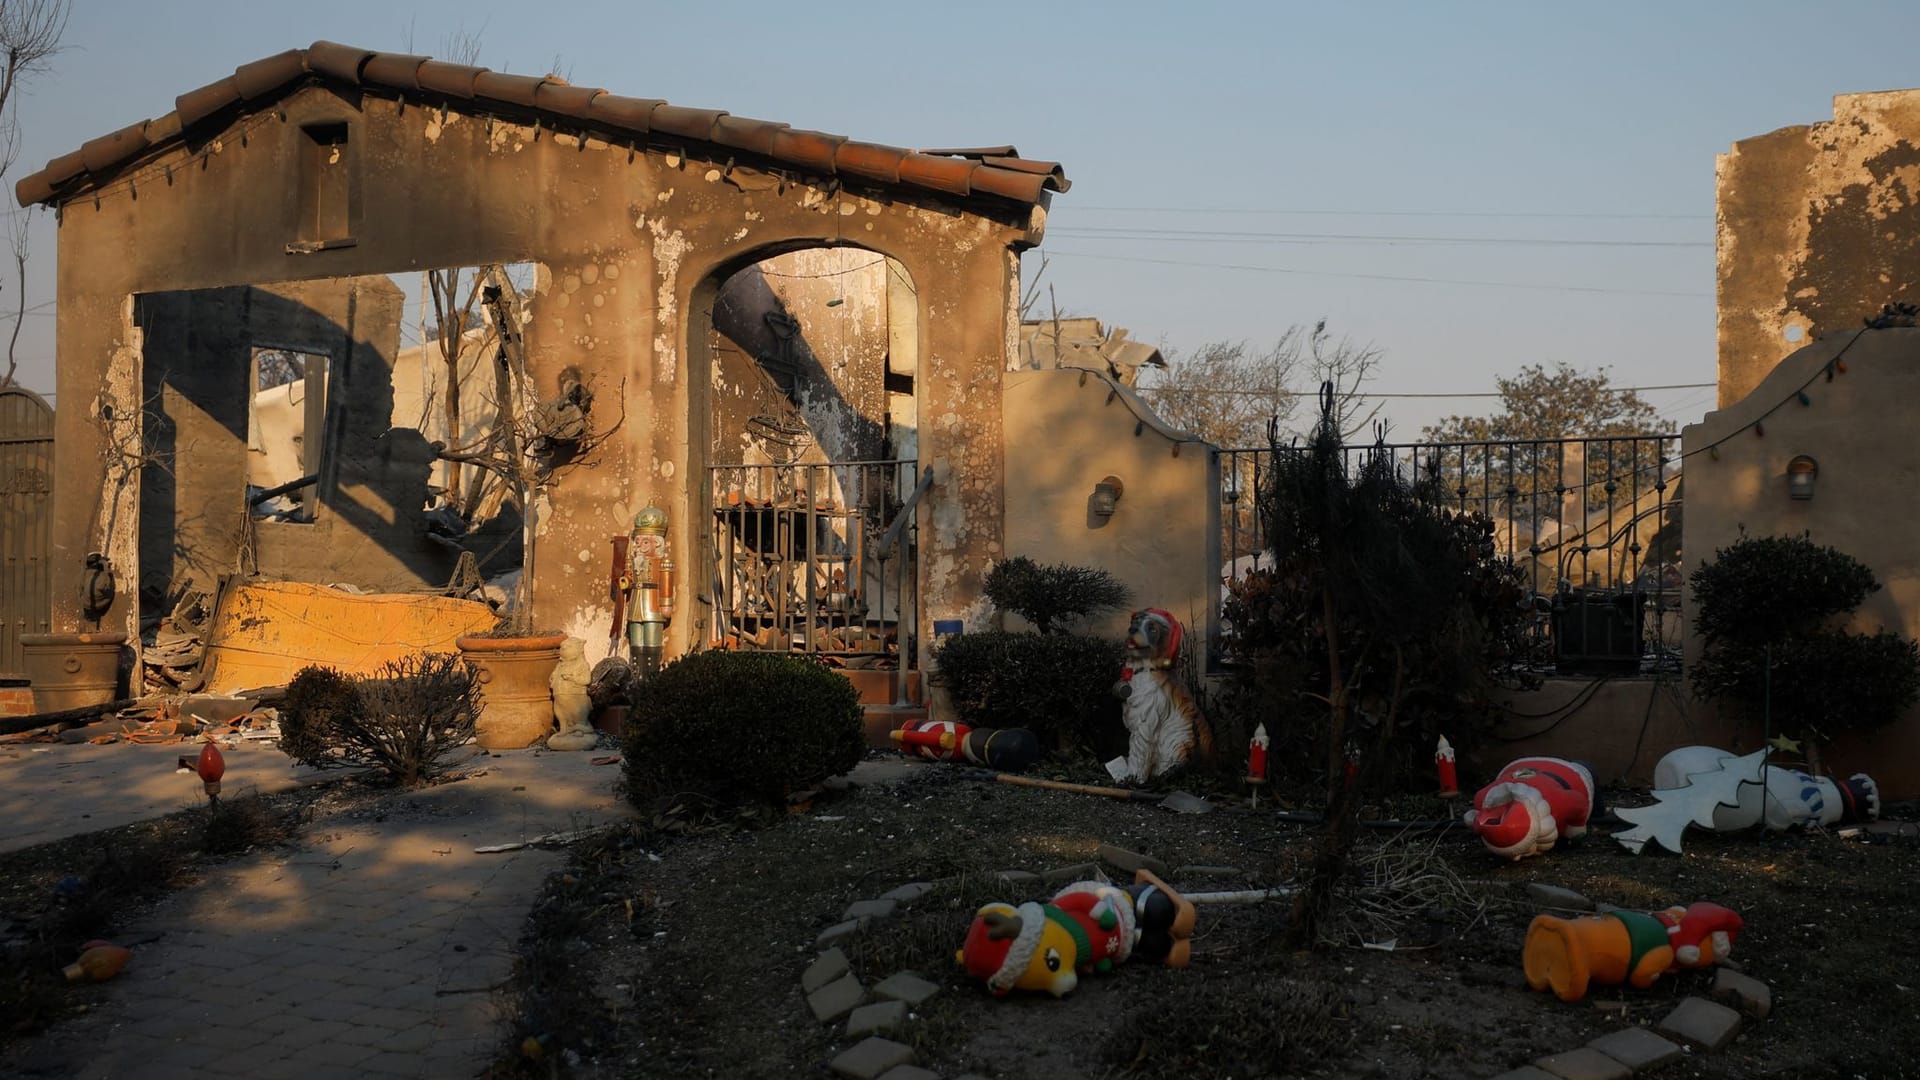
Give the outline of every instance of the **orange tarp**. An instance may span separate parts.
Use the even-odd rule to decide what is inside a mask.
[[[214,621],[205,660],[206,693],[227,693],[245,689],[286,685],[301,667],[318,664],[350,673],[368,673],[386,662],[417,652],[456,652],[456,638],[490,631],[498,616],[485,603],[427,595],[399,594],[358,595],[318,585],[289,582],[264,582],[237,586],[224,597]]]

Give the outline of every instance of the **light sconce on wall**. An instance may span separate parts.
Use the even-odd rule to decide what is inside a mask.
[[[1814,496],[1818,473],[1818,463],[1812,456],[1800,455],[1793,458],[1787,466],[1788,495],[1795,500],[1810,500]]]
[[[1124,492],[1124,485],[1118,477],[1109,474],[1096,484],[1090,500],[1090,507],[1094,515],[1104,520],[1112,517],[1117,509],[1117,504]]]

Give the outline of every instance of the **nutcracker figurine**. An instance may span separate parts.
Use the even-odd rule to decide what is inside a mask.
[[[668,520],[665,510],[650,505],[636,516],[628,545],[630,554],[627,572],[621,583],[621,590],[628,598],[627,636],[637,674],[645,677],[658,671],[663,657],[666,629],[674,614],[674,564],[667,541]]]

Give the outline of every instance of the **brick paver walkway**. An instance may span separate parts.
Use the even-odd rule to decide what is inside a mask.
[[[543,879],[564,861],[565,851],[533,849],[477,855],[473,847],[517,841],[612,820],[625,811],[611,790],[620,768],[590,765],[591,755],[526,751],[478,759],[464,770],[484,774],[386,801],[347,820],[315,821],[299,847],[216,867],[201,883],[166,900],[133,931],[165,931],[159,942],[139,947],[106,1004],[30,1042],[0,1065],[0,1074],[92,1078],[187,1078],[472,1077],[487,1066],[502,1037],[495,993],[510,971],[519,930]]]
[[[33,846],[69,836],[122,826],[205,805],[200,783],[194,777],[177,773],[177,758],[198,754],[199,743],[78,745],[7,742],[0,746],[0,852]],[[265,742],[239,742],[223,750],[228,766],[225,791],[229,797],[280,791],[312,782],[329,774],[292,765],[286,756]]]

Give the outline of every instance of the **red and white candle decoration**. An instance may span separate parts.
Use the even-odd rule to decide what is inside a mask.
[[[1439,782],[1439,797],[1450,798],[1458,796],[1459,792],[1456,773],[1455,752],[1444,735],[1439,736],[1435,758]]]
[[[1250,782],[1263,783],[1267,777],[1267,758],[1270,741],[1263,724],[1259,724],[1250,741],[1247,774],[1247,778]]]

